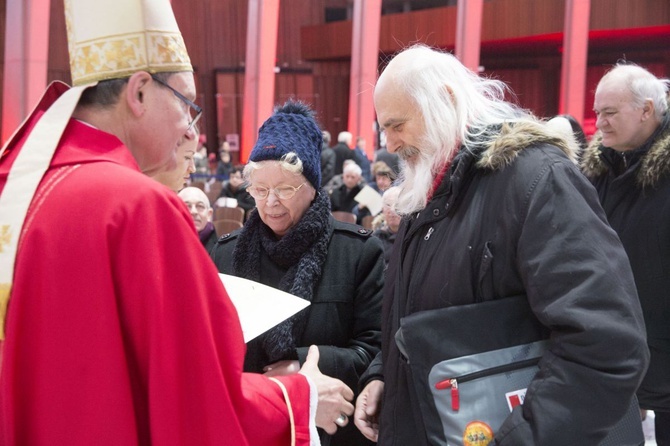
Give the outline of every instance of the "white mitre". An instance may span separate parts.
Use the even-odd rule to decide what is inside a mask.
[[[65,0],[65,12],[72,81],[74,86],[57,99],[43,115],[34,127],[13,163],[0,197],[0,339],[4,339],[4,325],[6,312],[11,292],[15,262],[19,239],[29,207],[39,183],[47,170],[57,146],[83,91],[101,81],[128,77],[137,71],[146,71],[151,73],[192,71],[191,63],[173,13],[169,0]],[[0,161],[6,148],[12,144],[19,133],[18,129],[0,151]]]

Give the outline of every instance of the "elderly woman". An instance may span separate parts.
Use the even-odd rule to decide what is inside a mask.
[[[330,198],[321,187],[320,154],[322,143],[322,134],[309,108],[300,102],[288,102],[277,110],[263,125],[244,171],[249,193],[255,198],[257,210],[252,212],[242,229],[221,237],[211,254],[220,272],[247,278],[291,293],[312,302],[306,309],[248,344],[244,370],[274,375],[296,373],[304,361],[309,345],[316,344],[320,350],[319,368],[323,373],[340,379],[353,389],[357,389],[358,379],[380,348],[380,318],[384,264],[382,243],[361,227],[335,221],[330,212]],[[369,444],[351,423],[330,438],[322,432],[322,445],[356,445]],[[338,424],[346,425],[345,416]]]

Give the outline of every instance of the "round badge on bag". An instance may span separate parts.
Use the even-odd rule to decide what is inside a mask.
[[[494,440],[494,433],[489,425],[481,421],[473,421],[467,424],[463,436],[463,442],[464,446],[486,446]]]

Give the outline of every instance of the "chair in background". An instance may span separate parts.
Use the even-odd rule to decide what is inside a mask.
[[[223,185],[221,181],[216,181],[209,183],[209,192],[213,194],[216,194],[214,198],[215,199],[217,198],[220,193],[223,187]]]
[[[239,221],[240,225],[244,222],[245,212],[243,208],[239,207],[232,208],[230,207],[217,207],[214,209],[213,220],[232,220]]]
[[[332,211],[332,214],[335,219],[339,221],[351,223],[355,224],[357,218],[355,214],[349,212],[339,211]]]
[[[208,192],[206,192],[206,194],[209,200],[211,206],[213,206],[219,196],[220,190],[218,191],[209,189],[211,190]]]
[[[239,221],[235,220],[223,219],[218,220],[214,220],[213,223],[216,233],[220,236],[231,232],[242,227],[244,225]]]
[[[206,182],[201,180],[195,180],[190,183],[190,186],[199,188],[204,191],[205,191],[205,188]]]

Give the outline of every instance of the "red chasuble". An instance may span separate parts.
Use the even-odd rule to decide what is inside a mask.
[[[309,445],[309,384],[302,374],[282,378],[289,404],[279,384],[261,375],[241,373],[245,348],[237,314],[196,234],[191,217],[177,195],[141,173],[129,151],[116,137],[71,119],[50,166],[32,202],[21,236],[7,318],[0,381],[0,442],[5,445],[291,445],[291,418],[297,445]],[[0,163],[0,190],[6,185],[8,171],[29,132],[62,87],[52,87]]]

